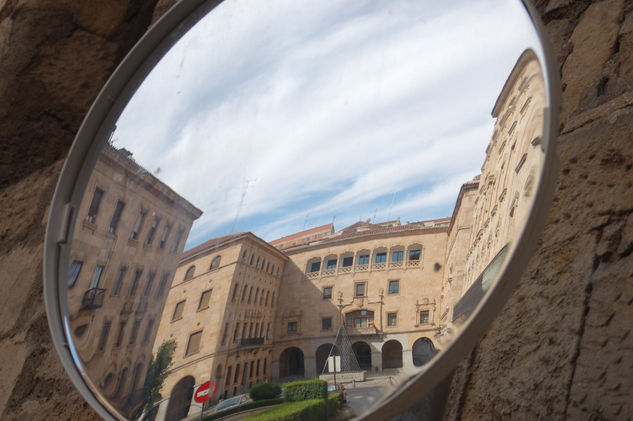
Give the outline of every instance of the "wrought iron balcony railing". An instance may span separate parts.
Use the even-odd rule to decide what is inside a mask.
[[[239,345],[243,347],[248,346],[263,345],[264,343],[264,337],[260,337],[258,338],[242,338]]]
[[[99,288],[94,288],[87,290],[84,294],[82,301],[82,309],[97,309],[102,307],[106,290]]]

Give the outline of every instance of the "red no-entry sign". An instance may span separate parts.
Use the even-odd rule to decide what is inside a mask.
[[[195,402],[199,403],[203,403],[209,400],[217,391],[217,382],[207,381],[199,386],[194,393],[194,398]],[[213,384],[213,390],[211,391],[212,382]]]

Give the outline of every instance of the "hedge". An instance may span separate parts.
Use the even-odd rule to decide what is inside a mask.
[[[251,409],[272,405],[277,405],[285,401],[281,398],[271,399],[256,401],[248,402],[244,404],[224,410],[209,415],[203,416],[203,421],[209,421],[224,417],[225,416]]]
[[[333,416],[342,405],[343,399],[342,393],[338,392],[329,395],[327,399],[316,399],[300,401],[287,402],[244,419],[245,420],[274,421],[323,421]]]
[[[284,384],[285,400],[291,402],[315,399],[325,399],[327,396],[327,382],[319,379],[312,379],[314,380],[297,381]]]
[[[277,397],[281,394],[281,389],[279,385],[272,383],[265,382],[254,385],[251,389],[249,393],[250,396],[253,400],[258,401],[266,399],[272,399]]]

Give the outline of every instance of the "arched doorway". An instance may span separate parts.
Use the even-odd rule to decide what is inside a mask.
[[[437,352],[431,340],[427,338],[420,338],[413,343],[412,354],[413,364],[416,366],[421,366],[425,364],[432,359]]]
[[[168,421],[176,421],[185,418],[188,414],[193,392],[195,381],[194,377],[190,376],[186,376],[176,383],[172,390],[167,408],[165,420]]]
[[[383,345],[382,350],[382,369],[401,368],[403,367],[402,352],[403,348],[399,341],[395,340],[389,340]]]
[[[371,348],[367,343],[359,341],[353,344],[352,348],[354,352],[358,362],[361,370],[367,370],[371,371]]]
[[[287,377],[304,376],[304,354],[300,349],[295,347],[285,349],[280,356],[280,377]]]
[[[334,345],[329,343],[321,345],[317,348],[316,355],[316,359],[317,375],[320,375],[322,373],[329,373],[327,365],[327,360],[331,350]],[[338,355],[336,348],[333,354]]]

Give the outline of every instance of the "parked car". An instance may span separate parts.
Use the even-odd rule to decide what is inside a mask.
[[[215,408],[215,412],[217,412],[238,406],[251,400],[248,394],[241,394],[243,395],[238,395],[227,399],[219,403]]]
[[[328,386],[328,393],[341,392],[342,392],[343,396],[343,401],[346,402],[346,389],[343,384],[339,383],[329,383]]]

